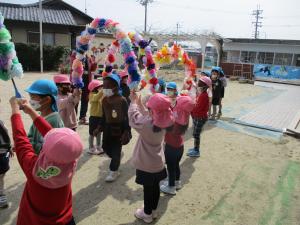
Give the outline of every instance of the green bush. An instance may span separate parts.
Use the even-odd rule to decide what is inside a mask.
[[[40,50],[39,45],[30,44],[16,43],[15,46],[18,58],[23,67],[24,71],[39,71],[40,69]],[[44,60],[43,64],[44,66],[44,70],[49,71],[58,70],[58,67],[62,61],[62,58],[66,51],[65,47],[59,46],[43,46],[43,56]]]

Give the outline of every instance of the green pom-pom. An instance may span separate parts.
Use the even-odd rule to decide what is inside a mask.
[[[10,79],[10,76],[7,70],[0,70],[0,79],[6,81]]]
[[[4,27],[3,26],[0,30],[0,42],[5,43],[11,40],[11,36],[8,30]]]
[[[0,43],[0,54],[3,55],[7,55],[11,53],[13,50],[14,52],[14,44],[11,42],[7,42],[9,43]]]

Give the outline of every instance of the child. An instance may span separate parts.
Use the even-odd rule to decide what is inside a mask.
[[[157,93],[167,94],[166,93],[166,83],[164,79],[163,78],[159,78],[158,80],[159,88],[157,91]]]
[[[222,92],[222,86],[223,88],[222,82],[219,78],[220,72],[220,68],[218,67],[213,67],[212,70],[211,74],[212,86],[212,100],[213,112],[211,115],[211,119],[214,120],[215,120],[216,116],[218,117],[220,115],[217,115],[217,106],[219,106],[219,111],[220,109],[220,103]]]
[[[155,217],[155,211],[158,205],[160,195],[159,182],[165,178],[166,178],[166,170],[164,166],[164,155],[162,146],[165,134],[166,133],[165,128],[170,128],[173,124],[173,118],[171,108],[170,110],[171,103],[167,96],[159,93],[155,94],[148,100],[147,105],[149,112],[148,114],[142,114],[139,105],[141,101],[138,101],[137,93],[132,92],[131,97],[131,104],[128,112],[130,124],[139,134],[139,135],[131,161],[136,170],[136,183],[142,185],[143,185],[144,197],[144,207],[136,210],[135,215],[137,218],[142,220],[147,223],[151,223]]]
[[[16,154],[20,165],[27,179],[19,207],[19,212],[17,221],[17,225],[41,225],[45,224],[52,225],[75,225],[72,210],[72,198],[71,181],[75,171],[77,162],[82,152],[83,146],[78,134],[72,130],[67,128],[60,128],[52,129],[51,125],[31,107],[25,99],[18,104],[16,98],[12,97],[10,101],[12,112],[11,121]],[[25,113],[29,114],[32,119],[35,126],[44,137],[45,141],[40,154],[36,155],[29,140],[26,135],[19,108],[19,104]]]
[[[102,102],[103,94],[102,88],[103,86],[103,82],[98,80],[92,80],[89,85],[88,88],[90,93],[89,96],[90,109],[89,126],[89,148],[88,153],[91,154],[98,155],[104,153],[102,148],[101,147],[101,137],[103,118]],[[94,145],[94,137],[96,137],[96,148]]]
[[[207,90],[211,85],[211,79],[207,77],[203,76],[199,78],[197,90],[198,94],[196,100],[196,104],[192,112],[193,124],[194,128],[193,129],[194,144],[194,148],[188,150],[187,156],[194,157],[199,157],[200,155],[200,136],[202,129],[208,118],[209,103],[209,99],[208,95]]]
[[[126,98],[128,105],[130,105],[130,97],[129,99],[130,94],[130,90],[127,84],[128,78],[128,73],[125,71],[121,71],[120,74],[121,82],[120,87],[121,85],[122,95],[123,96]]]
[[[212,92],[212,86],[208,86],[210,87],[207,89],[207,91],[209,99],[209,110],[208,114],[209,118],[211,116],[211,112],[212,98],[213,97]],[[204,76],[206,77],[210,77],[211,75],[211,73],[206,71],[202,71],[200,75],[200,77]]]
[[[7,198],[5,194],[4,193],[4,177],[6,173],[9,169],[9,159],[10,155],[12,158],[13,154],[11,150],[11,144],[7,129],[4,125],[4,124],[0,119],[0,208],[6,208],[8,207]]]
[[[225,93],[225,89],[227,85],[227,82],[225,74],[223,70],[222,69],[221,67],[220,72],[220,76],[219,80],[220,79],[222,83],[221,95],[219,105],[218,117],[220,117],[222,114],[222,100],[224,97]]]
[[[49,80],[36,80],[30,87],[26,89],[30,96],[30,103],[33,109],[40,112],[42,117],[54,128],[59,128],[64,127],[63,122],[57,111],[58,111],[57,106],[56,100],[58,91],[56,86],[54,82]],[[28,133],[28,137],[36,154],[39,154],[44,141],[42,136],[35,125],[36,124],[32,124]]]
[[[54,82],[55,82],[58,89],[58,95],[57,104],[59,112],[64,124],[64,126],[73,130],[76,131],[77,125],[77,121],[75,108],[78,103],[79,103],[81,94],[78,88],[74,88],[73,93],[70,93],[71,89],[71,83],[68,75],[61,74],[59,75],[55,75],[54,78]]]
[[[120,95],[119,89],[120,87],[120,78],[118,74],[112,72],[112,74],[104,78],[103,91],[104,97],[102,101],[103,113],[103,142],[102,147],[104,151],[111,159],[109,168],[110,170],[108,175],[105,180],[107,182],[112,182],[116,180],[119,175],[118,169],[120,165],[122,145],[127,144],[130,139],[130,130],[128,122],[128,105],[126,99]]]
[[[167,96],[170,98],[171,104],[172,109],[174,106],[175,108],[176,101],[177,95],[178,97],[177,84],[174,82],[169,82],[167,85]]]
[[[160,187],[161,191],[167,194],[175,195],[177,190],[181,189],[180,172],[180,168],[179,164],[183,154],[184,148],[184,140],[183,136],[188,127],[190,114],[194,107],[194,102],[190,96],[179,96],[176,100],[176,105],[173,109],[173,113],[175,120],[174,126],[172,131],[166,133],[165,138],[165,157],[167,166],[168,174],[168,181],[164,182]]]

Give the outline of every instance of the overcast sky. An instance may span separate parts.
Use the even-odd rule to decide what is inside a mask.
[[[250,38],[254,30],[252,23],[254,18],[251,14],[258,4],[263,11],[263,26],[260,30],[260,38],[279,39],[293,39],[300,40],[300,0],[205,0],[176,0],[157,0],[149,6],[148,26],[154,31],[164,31],[169,30],[175,32],[177,23],[180,24],[179,32],[192,32],[198,30],[205,30],[214,31],[220,34],[224,37],[239,37]],[[93,17],[102,17],[112,19],[120,23],[125,30],[132,31],[136,29],[143,30],[144,18],[144,8],[134,0],[86,0],[87,4],[87,13]],[[83,11],[85,8],[85,0],[64,0],[68,3]],[[28,3],[37,2],[34,0],[1,0],[1,2],[20,3]]]

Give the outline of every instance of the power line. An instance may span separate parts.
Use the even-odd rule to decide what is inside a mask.
[[[263,12],[263,10],[260,10],[260,6],[258,5],[256,10],[255,11],[254,9],[252,14],[255,18],[255,21],[251,23],[254,24],[255,29],[254,34],[255,35],[253,35],[256,40],[259,36],[259,31],[258,29],[262,27],[262,22],[260,20],[264,18],[261,16],[260,16]]]

